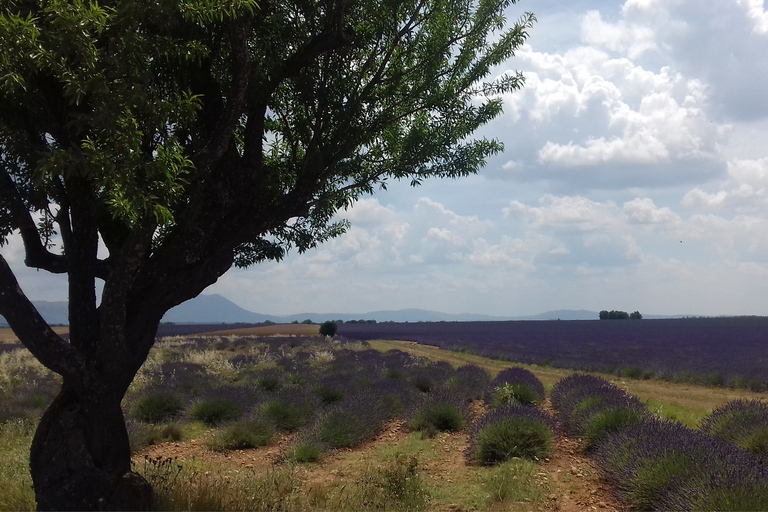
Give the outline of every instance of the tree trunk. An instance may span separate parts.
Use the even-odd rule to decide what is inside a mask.
[[[108,387],[96,380],[84,379],[85,382],[97,382],[96,386],[73,385],[65,379],[61,391],[44,414],[33,439],[30,456],[30,469],[39,510],[147,510],[151,508],[153,494],[150,484],[140,476],[130,471],[130,449],[127,431],[121,408],[122,392],[105,391]]]

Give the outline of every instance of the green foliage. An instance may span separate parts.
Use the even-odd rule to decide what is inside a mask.
[[[371,467],[367,468],[361,479],[356,482],[355,501],[359,504],[356,508],[360,510],[420,511],[426,509],[429,503],[429,494],[426,489],[426,484],[418,472],[418,459],[414,456],[397,453],[394,458],[386,462],[380,467]]]
[[[310,411],[305,407],[289,402],[281,400],[274,400],[263,405],[261,409],[261,414],[268,419],[280,430],[292,432],[304,425],[307,421],[307,417]]]
[[[181,397],[175,394],[159,392],[149,394],[139,397],[130,409],[130,413],[132,417],[140,421],[151,423],[161,423],[174,417],[182,411],[183,405]]]
[[[692,497],[691,502],[691,510],[711,510],[737,512],[748,511],[757,511],[768,510],[768,492],[764,492],[766,489],[766,485],[758,491],[744,487],[729,488],[719,487],[713,487],[702,485]]]
[[[621,429],[632,423],[640,421],[645,415],[643,411],[635,409],[620,407],[612,407],[601,411],[590,416],[585,423],[583,430],[583,437],[588,447],[593,445],[600,436],[606,433],[619,431]]]
[[[540,421],[524,416],[506,416],[498,420],[490,423],[477,432],[474,440],[476,447],[474,454],[475,462],[485,466],[494,465],[516,457],[538,460],[550,455],[554,445],[554,436],[550,427]]]
[[[323,336],[327,336],[332,337],[336,334],[338,327],[337,323],[334,321],[325,321],[320,327],[319,334]]]
[[[324,450],[323,446],[319,443],[310,439],[303,439],[296,442],[287,450],[286,455],[288,460],[299,463],[311,463],[319,461],[322,457]]]
[[[33,436],[34,424],[27,420],[12,420],[0,423],[0,477],[0,510],[27,511],[37,510],[29,468],[29,451]]]
[[[633,510],[650,510],[654,509],[659,500],[674,478],[683,475],[695,469],[695,463],[691,456],[679,453],[675,453],[653,459],[642,465],[631,479],[625,483],[622,492],[623,498]],[[706,510],[696,508],[693,510]]]
[[[497,387],[492,391],[491,406],[494,407],[509,403],[516,403],[534,405],[539,402],[539,397],[536,391],[529,385],[522,383],[505,383]]]
[[[483,487],[489,497],[489,502],[508,503],[513,504],[530,501],[537,502],[543,499],[541,486],[537,484],[534,475],[540,471],[538,464],[529,460],[517,458],[503,462],[489,471],[483,478]]]
[[[197,401],[192,407],[189,414],[192,419],[202,422],[210,426],[216,426],[226,422],[236,420],[241,414],[241,409],[236,403],[228,399],[222,398],[210,398]]]
[[[410,424],[410,428],[419,431],[428,431],[432,429],[443,432],[451,432],[460,431],[464,429],[466,425],[466,420],[463,412],[461,406],[448,402],[438,401],[433,403],[429,403],[423,406],[415,415]]]
[[[263,419],[256,418],[245,421],[236,422],[232,424],[225,426],[213,435],[206,443],[209,448],[215,451],[221,451],[243,449],[255,448],[269,444],[272,440],[275,434],[275,428],[271,423]]]
[[[317,427],[317,439],[324,444],[334,449],[345,448],[355,446],[365,440],[362,436],[368,431],[365,427],[366,419],[362,418],[356,414],[341,409],[337,409],[328,413],[321,418]]]
[[[643,374],[641,368],[635,365],[630,366],[626,367],[621,370],[621,376],[623,377],[636,379],[640,378]]]

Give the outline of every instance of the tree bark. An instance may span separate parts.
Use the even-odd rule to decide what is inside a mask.
[[[34,437],[30,454],[30,469],[39,510],[148,510],[152,507],[153,493],[151,486],[145,479],[130,470],[130,446],[121,407],[122,393],[98,384],[84,387],[81,383],[73,384],[66,378],[61,391],[43,416]]]

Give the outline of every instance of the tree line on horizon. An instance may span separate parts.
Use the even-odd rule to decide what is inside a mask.
[[[624,311],[611,310],[611,311],[603,310],[599,312],[599,319],[602,320],[625,319],[642,319],[642,315],[638,310],[632,313],[628,313]]]

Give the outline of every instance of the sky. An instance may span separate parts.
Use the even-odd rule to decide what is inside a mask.
[[[519,70],[525,75],[525,89],[503,96],[505,112],[477,133],[504,142],[505,152],[492,158],[477,175],[457,180],[428,180],[416,189],[398,181],[342,213],[352,228],[344,235],[302,255],[291,253],[283,262],[261,264],[246,270],[231,270],[203,293],[219,293],[242,307],[262,314],[353,313],[411,308],[512,317],[560,309],[619,310],[672,315],[768,315],[768,39],[768,13],[762,0],[521,0],[507,10],[510,23],[528,10],[538,16],[527,43],[493,75]],[[23,268],[19,240],[2,249],[29,297],[38,300],[66,300],[64,279]]]

